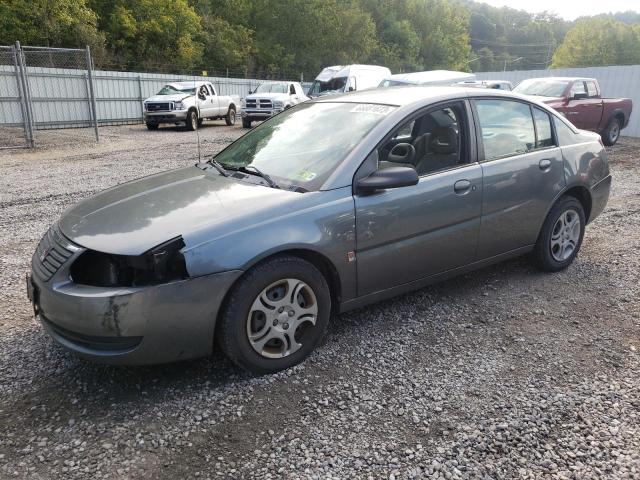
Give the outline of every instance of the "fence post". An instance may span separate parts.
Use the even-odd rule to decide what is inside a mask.
[[[26,142],[28,147],[32,147],[29,135],[29,131],[26,108],[25,99],[22,86],[21,76],[18,64],[17,55],[17,51],[16,46],[12,46],[11,51],[13,55],[14,67],[15,72],[17,89],[20,102],[21,111],[23,123],[23,128]]]
[[[143,101],[144,101],[142,89],[142,82],[141,77],[139,74],[137,77],[138,84],[139,98],[139,99],[141,111],[141,120],[144,124],[145,119],[144,118],[144,105]]]
[[[35,148],[35,143],[33,131],[33,120],[31,108],[29,91],[28,87],[28,83],[22,50],[19,41],[16,41],[14,52],[14,57],[15,65],[19,78],[19,90],[21,90],[21,105],[23,109],[24,117],[24,125],[27,143],[30,148]]]
[[[93,83],[92,70],[92,64],[90,51],[90,47],[86,45],[86,57],[88,77],[89,89],[89,103],[90,113],[93,120],[96,142],[99,142],[98,120],[97,115],[96,102]]]

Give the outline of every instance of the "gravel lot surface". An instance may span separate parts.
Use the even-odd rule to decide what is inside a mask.
[[[559,274],[543,274],[530,267],[525,259],[508,262],[334,318],[323,346],[303,365],[276,375],[256,379],[236,370],[221,357],[150,368],[119,368],[95,365],[75,358],[51,343],[34,319],[24,293],[24,277],[38,239],[67,206],[103,188],[151,173],[193,163],[198,156],[194,134],[167,128],[148,133],[142,126],[101,128],[102,142],[97,146],[84,139],[70,146],[0,153],[0,478],[50,479],[55,478],[446,478],[572,478],[577,479],[640,478],[640,141],[624,139],[611,153],[614,187],[607,211],[588,227],[581,253],[574,265]],[[200,131],[203,154],[212,154],[244,131],[212,121]]]

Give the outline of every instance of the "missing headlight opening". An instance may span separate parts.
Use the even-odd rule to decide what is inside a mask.
[[[75,283],[92,286],[105,287],[131,287],[153,285],[188,278],[188,274],[184,258],[180,251],[185,245],[182,237],[177,237],[138,256],[117,255],[88,250],[81,255],[73,264],[70,270],[71,278]]]

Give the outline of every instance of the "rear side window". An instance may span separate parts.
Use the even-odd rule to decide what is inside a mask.
[[[562,146],[570,145],[576,143],[576,135],[572,129],[566,125],[563,121],[558,118],[554,117],[555,128],[559,144]]]
[[[536,149],[545,148],[556,146],[556,142],[554,141],[552,128],[551,125],[551,120],[549,114],[537,108],[533,107],[533,112],[537,135],[536,140]]]
[[[475,104],[481,129],[482,141],[484,147],[485,161],[497,159],[526,153],[535,147],[535,132],[531,110],[528,104],[507,100],[476,100]]]

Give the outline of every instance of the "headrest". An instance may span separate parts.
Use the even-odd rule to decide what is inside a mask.
[[[457,135],[455,131],[452,127],[435,127],[431,133],[429,141],[429,150],[434,153],[447,154],[457,153]]]

